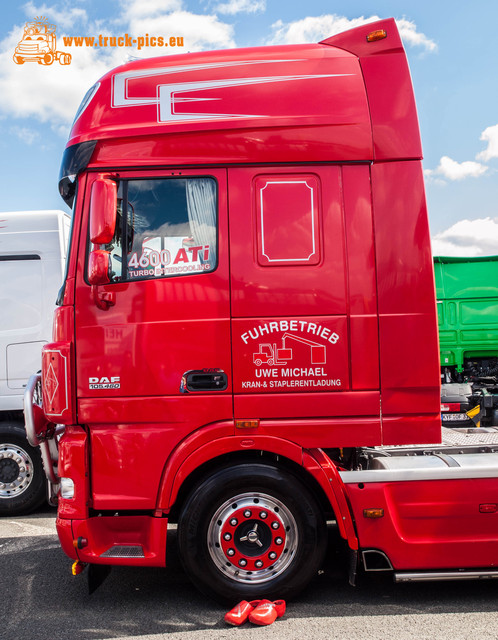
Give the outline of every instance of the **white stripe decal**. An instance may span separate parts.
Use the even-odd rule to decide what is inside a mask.
[[[130,97],[128,89],[129,81],[136,79],[217,68],[225,68],[229,66],[235,66],[287,62],[296,62],[300,60],[269,60],[265,61],[252,61],[225,63],[215,63],[169,67],[157,69],[123,72],[113,76],[112,106],[116,108],[157,104],[157,123],[191,122],[232,118],[256,118],[268,116],[263,113],[176,113],[176,105],[181,104],[214,101],[222,99],[215,97],[190,97],[181,94],[193,92],[200,92],[218,88],[222,89],[239,86],[281,82],[298,81],[336,77],[351,76],[355,74],[330,74],[252,77],[248,78],[229,78],[217,80],[164,84],[157,83],[157,97]]]

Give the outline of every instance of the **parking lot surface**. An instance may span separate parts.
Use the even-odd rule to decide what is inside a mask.
[[[226,608],[200,594],[188,580],[177,557],[174,533],[169,544],[167,569],[143,569],[116,567],[98,590],[89,597],[86,573],[76,577],[71,576],[71,562],[60,549],[55,531],[55,514],[52,510],[44,509],[29,517],[0,519],[0,638],[7,640],[92,640],[114,638],[122,639],[215,640],[225,638],[280,638],[306,640],[330,639],[353,640],[402,640],[406,639],[431,640],[498,640],[498,580],[427,583],[395,585],[388,576],[363,576],[358,587],[352,588],[347,583],[345,569],[332,550],[322,572],[298,599],[288,604],[286,615],[268,627],[256,627],[247,623],[241,628],[229,627],[223,620]]]

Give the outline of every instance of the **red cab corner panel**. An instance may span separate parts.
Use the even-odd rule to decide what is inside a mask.
[[[56,424],[71,424],[76,421],[72,382],[73,378],[72,342],[55,342],[45,345],[42,349],[42,373],[43,407],[45,415]]]
[[[90,491],[87,471],[88,465],[88,435],[81,426],[67,426],[59,442],[58,474],[62,478],[68,478],[74,482],[74,496],[70,498],[63,498],[59,493],[58,504],[58,518],[79,519],[88,517],[88,506],[90,502]]]
[[[73,544],[72,524],[71,520],[69,520],[58,517],[56,519],[56,526],[57,532],[62,549],[67,556],[73,560],[77,560],[78,556],[75,548]]]

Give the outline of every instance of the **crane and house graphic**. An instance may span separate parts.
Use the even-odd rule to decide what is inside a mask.
[[[326,364],[326,349],[324,345],[312,341],[297,335],[286,332],[282,337],[281,347],[274,343],[260,343],[258,352],[253,354],[253,362],[256,366],[267,365],[285,365],[293,359],[293,350],[287,344],[289,340],[293,340],[302,344],[309,345],[311,353],[311,364],[314,365]]]

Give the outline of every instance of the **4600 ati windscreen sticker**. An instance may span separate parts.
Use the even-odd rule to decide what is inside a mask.
[[[239,393],[329,391],[348,390],[349,384],[347,329],[346,317],[321,317],[307,319],[303,318],[271,318],[259,320],[242,320],[234,321],[234,391]]]
[[[156,247],[150,242],[151,247],[144,242],[142,253],[133,252],[128,259],[128,273],[130,278],[151,277],[157,277],[173,275],[204,272],[213,270],[213,255],[209,245],[187,245],[185,240],[179,239],[183,244],[177,247],[171,244],[173,239],[169,238],[169,248]]]

